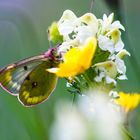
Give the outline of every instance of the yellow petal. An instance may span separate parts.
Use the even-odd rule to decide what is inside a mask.
[[[92,63],[92,59],[94,55],[96,50],[97,42],[95,38],[90,38],[86,41],[85,45],[77,47],[71,48],[64,56],[64,62],[60,64],[58,68],[48,69],[48,71],[56,74],[57,76],[62,77],[72,77],[81,73],[82,73],[90,67]]]
[[[115,100],[115,103],[120,105],[124,108],[125,112],[128,112],[133,110],[139,105],[140,101],[140,94],[136,93],[130,93],[132,94],[128,93],[120,92],[119,94],[119,98]]]
[[[126,55],[130,56],[130,53],[126,50],[124,49],[120,51],[117,55],[119,58],[123,59],[125,55],[126,57]]]
[[[118,29],[114,29],[111,34],[112,39],[115,43],[119,40],[121,33]]]

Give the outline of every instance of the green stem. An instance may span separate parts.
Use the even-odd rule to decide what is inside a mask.
[[[85,72],[83,75],[83,76],[87,82],[90,88],[94,87],[93,81],[91,81],[91,80]]]

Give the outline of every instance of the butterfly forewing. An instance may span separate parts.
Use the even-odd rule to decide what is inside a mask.
[[[17,62],[0,69],[0,86],[5,89],[5,90],[13,95],[17,95],[19,94],[19,90],[22,83],[29,73],[44,60],[44,55],[39,55],[37,56],[31,57]]]
[[[20,88],[22,83],[23,83],[24,79],[27,78],[28,74],[37,66],[41,63],[42,63],[41,61],[37,61],[37,62],[30,63],[26,63],[22,65],[13,64],[6,67],[0,70],[0,82],[2,87],[9,92],[14,95],[18,95],[19,91]]]
[[[28,106],[32,106],[36,104],[40,103],[47,99],[49,99],[48,98],[56,86],[57,80],[57,76],[51,73],[47,72],[47,70],[46,69],[51,67],[52,66],[52,62],[50,61],[46,61],[40,64],[28,74],[28,78],[24,79],[24,81],[21,86],[19,93],[19,99],[23,105]]]

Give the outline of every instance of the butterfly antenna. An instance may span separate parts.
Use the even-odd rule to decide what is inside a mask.
[[[91,0],[90,5],[90,12],[92,12],[94,3],[95,0]]]

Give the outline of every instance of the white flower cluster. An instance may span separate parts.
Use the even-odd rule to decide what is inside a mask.
[[[63,37],[63,43],[59,46],[59,50],[62,54],[66,52],[72,47],[76,47],[80,46],[90,37],[96,37],[98,42],[98,46],[104,53],[108,52],[109,54],[108,58],[104,61],[100,63],[95,64],[96,68],[95,69],[97,76],[93,79],[97,82],[101,82],[104,79],[108,84],[112,83],[116,86],[116,79],[118,79],[122,80],[127,79],[126,75],[126,67],[124,61],[122,60],[123,56],[127,55],[131,55],[124,48],[124,44],[121,38],[121,30],[125,31],[124,27],[123,27],[119,21],[113,21],[114,15],[113,13],[108,16],[104,14],[102,19],[97,19],[95,15],[91,13],[87,13],[80,17],[77,17],[72,11],[68,10],[66,10],[58,22],[58,28],[59,32]],[[112,75],[113,72],[113,77]]]
[[[71,103],[63,102],[61,104],[61,102],[57,105],[56,112],[55,116],[56,118],[51,128],[50,137],[51,140],[55,140],[57,136],[57,140],[86,140],[90,138],[90,139],[107,140],[109,139],[114,140],[121,140],[123,139],[120,132],[119,127],[122,122],[122,114],[116,110],[116,106],[113,106],[113,104],[109,102],[105,95],[101,93],[101,96],[99,91],[95,91],[96,93],[93,93],[93,91],[89,91],[87,92],[89,96],[80,96],[79,95],[77,104],[72,106],[71,108]]]
[[[98,46],[99,46],[101,50],[110,52],[108,59],[109,60],[115,63],[112,63],[112,66],[115,67],[117,67],[113,70],[117,69],[116,76],[112,77],[107,74],[106,75],[106,70],[107,72],[109,68],[110,70],[109,64],[110,62],[107,64],[108,66],[105,67],[101,65],[96,69],[100,70],[100,74],[95,77],[95,81],[97,82],[101,82],[101,81],[104,77],[106,81],[106,83],[114,83],[115,86],[117,82],[115,80],[116,78],[120,80],[124,80],[127,79],[126,74],[126,67],[124,61],[121,59],[126,55],[130,55],[129,52],[124,49],[124,44],[121,38],[121,30],[125,31],[125,29],[118,20],[113,22],[114,15],[113,13],[108,16],[104,14],[103,17],[103,19],[99,19],[98,21],[99,25],[97,36],[98,40]]]
[[[91,13],[88,13],[80,17],[76,17],[76,16],[72,11],[68,10],[65,10],[63,14],[59,21],[58,22],[58,29],[61,36],[62,34],[64,41],[60,47],[60,51],[63,52],[63,51],[65,52],[71,48],[71,47],[75,47],[80,46],[84,43],[85,43],[86,39],[90,37],[96,36],[96,35],[98,31],[98,21],[96,17]]]

